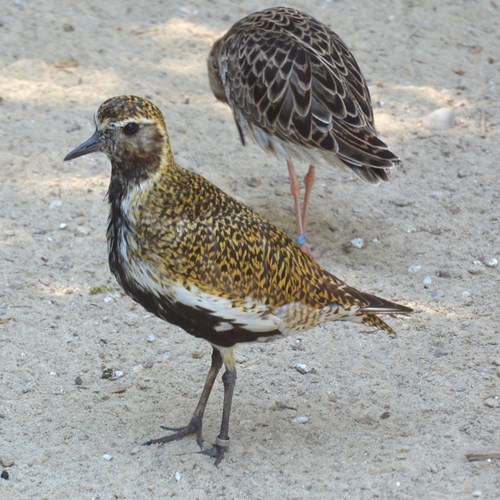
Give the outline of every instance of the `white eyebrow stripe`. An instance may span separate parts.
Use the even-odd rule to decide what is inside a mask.
[[[129,123],[138,123],[139,125],[143,125],[154,124],[155,120],[151,118],[137,117],[138,118],[132,117],[127,119],[116,121],[105,120],[98,124],[98,129],[101,130],[105,128],[118,128],[123,127]],[[97,116],[96,119],[97,122]]]

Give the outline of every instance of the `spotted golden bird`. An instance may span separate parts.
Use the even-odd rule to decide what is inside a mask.
[[[305,235],[309,202],[315,175],[315,165],[318,161],[349,168],[363,179],[373,184],[388,180],[388,171],[400,160],[377,135],[368,86],[353,55],[338,35],[325,25],[308,14],[292,8],[274,7],[253,13],[236,22],[227,33],[213,44],[208,59],[209,83],[216,98],[230,106],[243,145],[247,134],[265,150],[285,160],[287,164],[296,214],[298,235],[296,240],[306,252],[312,252]],[[305,190],[303,207],[301,211],[299,184],[292,161],[294,158],[309,163],[309,169],[304,178]]]
[[[144,444],[165,443],[193,433],[202,448],[202,422],[206,404],[215,380],[223,364],[224,397],[221,428],[214,446],[204,451],[220,462],[229,443],[229,421],[236,374],[233,350],[236,344],[274,339],[317,325],[325,321],[344,320],[356,321],[390,332],[391,328],[377,315],[409,313],[411,309],[352,288],[322,268],[296,245],[287,235],[264,218],[226,194],[204,178],[181,167],[175,162],[163,116],[152,102],[136,96],[118,96],[105,101],[95,115],[96,131],[89,139],[66,156],[67,161],[94,152],[105,152],[111,163],[111,178],[107,195],[110,207],[107,236],[110,269],[127,294],[153,314],[212,344],[213,349],[211,365],[202,393],[191,420],[185,427],[170,429],[172,433]]]

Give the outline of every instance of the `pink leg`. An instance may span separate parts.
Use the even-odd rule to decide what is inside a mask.
[[[301,210],[300,201],[300,190],[298,181],[293,164],[291,160],[287,160],[287,164],[289,173],[291,193],[293,198],[296,216],[298,236],[296,238],[296,242],[304,252],[314,258],[314,255],[307,241],[305,234],[304,213],[307,217],[307,207],[310,197],[310,190],[314,181],[314,167],[310,168],[304,180],[306,184],[306,195],[304,207],[304,211]]]
[[[308,210],[308,206],[310,201],[312,190],[313,185],[315,180],[315,169],[314,165],[310,165],[307,173],[304,178],[305,190],[304,203],[302,213],[302,221],[304,229],[304,232],[307,224]]]

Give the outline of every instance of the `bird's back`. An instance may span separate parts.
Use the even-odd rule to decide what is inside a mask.
[[[230,105],[242,137],[246,131],[265,149],[283,155],[309,158],[313,164],[318,158],[333,162],[337,157],[359,175],[371,182],[387,180],[386,169],[398,162],[397,158],[377,136],[375,129],[369,89],[354,57],[339,36],[326,26],[309,15],[291,8],[277,7],[254,13],[237,22],[213,47],[208,64],[211,87],[216,96]]]

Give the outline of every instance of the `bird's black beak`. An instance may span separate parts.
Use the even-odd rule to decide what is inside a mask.
[[[95,152],[100,151],[101,147],[101,142],[98,136],[98,131],[96,130],[94,134],[90,138],[65,156],[64,161],[68,161],[87,154]]]

